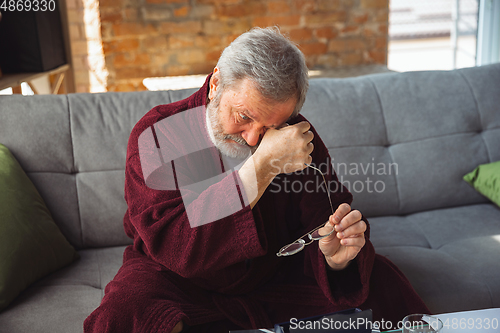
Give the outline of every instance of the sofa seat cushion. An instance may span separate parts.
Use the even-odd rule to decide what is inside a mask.
[[[23,292],[8,308],[3,311],[0,317],[0,327],[7,332],[13,333],[30,332],[59,332],[63,333],[83,331],[83,321],[94,309],[98,307],[104,294],[104,288],[113,278],[122,264],[123,254],[125,246],[99,249],[89,249],[78,251],[81,258],[68,266],[50,275],[34,284]]]
[[[371,226],[371,240],[375,247],[377,253],[385,256],[396,264],[408,278],[415,289],[424,300],[432,312],[439,313],[494,307],[500,307],[500,267],[497,262],[500,239],[500,209],[492,204],[479,204],[424,212],[403,216],[377,217],[369,219]]]

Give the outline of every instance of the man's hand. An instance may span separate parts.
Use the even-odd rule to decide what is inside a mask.
[[[301,170],[306,167],[305,163],[310,164],[312,160],[311,154],[314,148],[311,142],[314,136],[310,130],[310,124],[305,121],[293,125],[284,127],[277,129],[268,129],[264,135],[256,151],[243,165],[239,171],[239,175],[246,193],[251,208],[253,208],[276,175],[282,173],[289,173]]]
[[[314,135],[310,130],[310,123],[303,121],[294,125],[286,126],[279,129],[268,129],[264,135],[257,150],[254,155],[261,156],[268,164],[269,172],[275,176],[282,173],[289,173],[302,170],[306,167],[305,163],[310,164],[312,160],[311,154],[314,148],[312,142]]]
[[[362,216],[360,212],[356,210],[352,211],[350,205],[344,203],[339,206],[333,215],[331,215],[328,222],[324,227],[320,229],[320,234],[325,234],[330,232],[334,227],[335,231],[329,236],[319,240],[319,247],[325,256],[326,261],[331,268],[335,270],[340,270],[345,268],[351,260],[355,258],[365,244],[364,232],[366,231],[367,227],[366,223],[362,220]]]

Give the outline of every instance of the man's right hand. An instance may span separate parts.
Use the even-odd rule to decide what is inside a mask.
[[[305,121],[296,124],[283,127],[279,129],[268,129],[264,135],[254,155],[258,155],[264,161],[268,162],[269,172],[274,176],[283,173],[289,173],[302,170],[306,167],[305,163],[310,164],[312,160],[311,154],[314,148],[312,142],[314,135],[310,130],[310,124]]]
[[[306,167],[305,163],[310,164],[312,160],[311,154],[314,148],[311,142],[314,136],[310,130],[310,124],[304,121],[297,124],[276,129],[268,129],[265,133],[257,149],[250,159],[249,158],[239,170],[239,175],[245,189],[247,197],[252,209],[276,175],[283,173],[289,173],[301,170]]]

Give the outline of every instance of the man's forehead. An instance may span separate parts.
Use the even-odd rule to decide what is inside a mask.
[[[278,101],[264,95],[253,80],[249,78],[244,78],[237,81],[226,89],[223,93],[233,94],[233,103],[232,107],[238,111],[244,113],[254,120],[269,128],[275,128],[279,127],[288,120],[293,113],[297,102],[296,96],[292,96],[284,101]]]
[[[269,115],[273,118],[266,121],[266,119],[261,119],[264,118],[246,108],[245,107],[242,111],[247,115],[254,120],[258,122],[261,122],[265,127],[270,128],[277,128],[281,126],[289,117],[288,115],[282,116],[278,118],[278,114],[271,114]]]

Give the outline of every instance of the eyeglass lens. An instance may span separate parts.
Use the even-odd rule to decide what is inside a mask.
[[[300,239],[300,240],[286,246],[279,251],[279,255],[281,256],[285,256],[292,255],[300,251],[305,247],[305,243],[304,240]]]
[[[314,231],[309,234],[309,238],[312,240],[319,240],[324,238],[330,235],[331,235],[334,231],[333,227],[332,230],[329,232],[325,234],[321,235],[319,231],[320,229]],[[326,223],[323,227],[321,228],[325,227]]]

